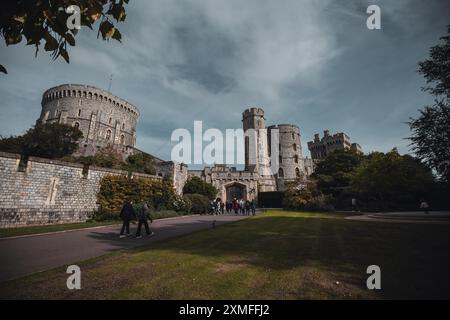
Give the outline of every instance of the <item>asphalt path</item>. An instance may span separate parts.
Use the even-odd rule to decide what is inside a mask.
[[[153,237],[145,237],[145,229],[141,228],[143,236],[140,240],[133,237],[119,239],[120,225],[115,225],[47,234],[0,239],[0,282],[24,276],[30,274],[70,264],[109,253],[115,250],[136,247],[145,245],[204,229],[212,228],[213,223],[216,219],[216,226],[223,224],[240,220],[247,217],[234,215],[204,216],[191,216],[157,220],[149,227],[156,233]],[[131,224],[131,231],[133,235],[137,226]]]

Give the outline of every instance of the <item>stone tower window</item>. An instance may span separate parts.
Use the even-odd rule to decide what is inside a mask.
[[[296,134],[292,133],[292,139],[295,140],[295,135]]]
[[[109,124],[113,123],[112,122],[112,118],[110,117],[108,121]]]
[[[301,173],[298,167],[295,169],[296,175],[296,177],[301,177]]]
[[[293,150],[296,151],[297,151],[297,146],[294,142],[293,146]]]
[[[295,163],[298,163],[299,160],[298,155],[295,155],[294,158]]]
[[[284,161],[283,160],[282,156],[279,156],[279,162],[280,164]]]
[[[78,117],[82,116],[81,115],[81,109],[79,109],[78,112]]]
[[[122,130],[125,130],[125,123],[122,123]]]
[[[80,124],[78,123],[80,122],[74,122],[74,126],[73,124],[74,128],[79,129]]]
[[[120,137],[120,144],[124,145],[125,143],[125,136],[122,134]]]
[[[278,172],[278,177],[283,178],[284,176],[284,172],[282,168],[280,168]]]
[[[106,135],[106,140],[108,140],[108,142],[111,138],[111,130],[107,130]]]

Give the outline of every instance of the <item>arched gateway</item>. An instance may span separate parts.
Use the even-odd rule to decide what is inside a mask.
[[[234,199],[240,199],[247,200],[247,187],[245,184],[238,182],[232,182],[225,185],[224,184],[225,192],[224,191],[225,199],[222,199],[226,201],[231,201]]]

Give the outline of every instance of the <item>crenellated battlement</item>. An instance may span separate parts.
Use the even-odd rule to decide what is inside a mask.
[[[136,118],[139,117],[139,110],[132,104],[118,97],[107,91],[97,88],[93,86],[76,84],[63,84],[49,89],[44,92],[42,99],[42,104],[43,106],[48,102],[60,99],[70,98],[85,99],[93,100],[103,104],[109,104],[123,112],[127,112],[135,116]]]

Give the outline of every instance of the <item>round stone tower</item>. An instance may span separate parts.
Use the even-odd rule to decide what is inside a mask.
[[[73,84],[66,84],[48,89],[43,95],[42,102],[42,110],[38,123],[55,122],[69,124],[80,129],[83,133],[83,138],[75,155],[78,156],[82,155],[85,156],[94,155],[99,149],[109,146],[113,147],[124,159],[129,155],[133,153],[136,142],[136,127],[139,116],[139,112],[136,107],[124,100],[105,91],[92,86]]]
[[[303,162],[300,130],[298,126],[290,124],[280,124],[268,127],[270,133],[274,129],[278,129],[279,133],[279,143],[278,148],[279,152],[278,157],[279,168],[277,176],[277,180],[279,188],[283,189],[285,180],[293,180],[302,175],[304,169],[303,166]],[[271,149],[276,148],[276,146],[271,145]],[[271,135],[269,132],[269,138]]]

